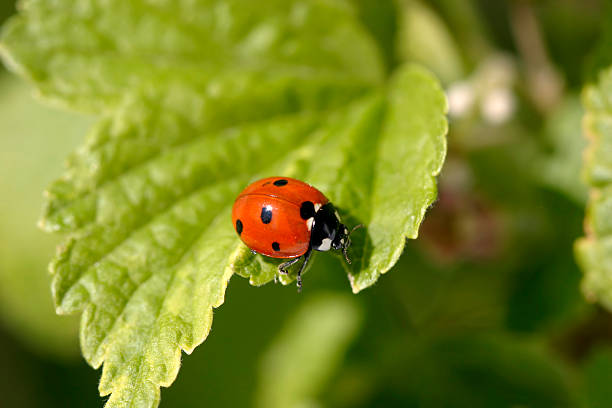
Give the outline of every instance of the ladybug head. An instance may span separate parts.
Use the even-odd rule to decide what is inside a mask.
[[[342,250],[346,260],[350,265],[351,261],[348,257],[347,250],[351,244],[350,235],[354,230],[362,226],[361,224],[353,228],[350,232],[344,224],[340,223],[339,216],[335,209],[331,203],[327,203],[316,212],[312,229],[311,238],[310,242],[312,249],[319,251],[328,251],[331,249]]]
[[[354,226],[350,232],[344,224],[340,224],[335,238],[332,243],[332,247],[337,250],[342,249],[343,254],[348,264],[351,264],[351,261],[348,256],[347,251],[351,244],[350,235],[357,229],[364,226],[361,224]]]

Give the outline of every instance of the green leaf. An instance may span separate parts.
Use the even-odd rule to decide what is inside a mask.
[[[355,336],[361,320],[361,314],[353,299],[344,296],[329,294],[320,294],[306,298],[279,335],[264,353],[261,361],[257,397],[257,407],[278,408],[304,406],[317,406],[316,399],[339,365],[350,342]]]
[[[582,286],[586,295],[589,300],[600,302],[609,309],[612,309],[612,149],[612,68],[601,73],[598,83],[587,87],[583,95],[583,101],[586,111],[583,123],[585,133],[591,142],[585,154],[584,173],[587,181],[591,188],[585,224],[586,237],[579,239],[576,244],[576,252],[577,258],[585,274]]]
[[[435,176],[439,174],[445,157],[447,124],[444,114],[446,110],[446,99],[437,82],[431,75],[419,68],[409,67],[397,71],[390,82],[385,115],[377,145],[371,142],[376,139],[367,136],[357,140],[341,173],[341,183],[337,194],[339,203],[346,203],[349,213],[366,226],[367,235],[364,240],[355,239],[355,245],[362,254],[359,261],[347,267],[354,293],[373,284],[381,274],[386,272],[396,263],[404,248],[405,237],[415,239],[426,210],[435,201],[436,191]]]
[[[357,19],[350,4],[340,0],[298,1],[271,1],[254,7],[239,1],[207,1],[178,5],[174,2],[88,2],[75,0],[62,2],[31,1],[24,4],[22,13],[6,26],[2,39],[4,56],[18,72],[32,80],[45,98],[69,107],[101,113],[101,118],[90,132],[84,145],[69,157],[65,174],[48,188],[41,227],[68,234],[51,265],[53,293],[58,313],[83,312],[80,337],[83,355],[94,368],[103,365],[100,395],[111,395],[107,407],[156,406],[160,399],[160,386],[170,386],[178,373],[181,349],[189,353],[208,336],[212,320],[212,308],[222,305],[226,286],[233,272],[246,277],[259,286],[275,278],[277,262],[254,255],[240,242],[231,225],[230,213],[234,198],[251,180],[270,175],[286,175],[306,180],[325,192],[339,208],[349,226],[362,222],[366,227],[355,236],[349,275],[354,293],[371,285],[399,259],[406,237],[415,238],[426,208],[435,200],[435,179],[445,155],[445,97],[433,75],[416,66],[401,66],[389,81],[384,81],[379,53]]]
[[[402,61],[416,61],[426,66],[434,71],[444,84],[459,80],[465,76],[462,59],[455,40],[443,21],[432,8],[417,0],[399,0],[400,16],[397,49],[397,54]]]
[[[390,80],[383,100],[377,97],[356,104],[342,121],[346,126],[341,137],[312,144],[308,155],[294,164],[299,170],[298,175],[324,191],[337,206],[348,225],[363,224],[365,232],[356,232],[352,238],[353,264],[345,265],[354,293],[370,286],[396,263],[403,250],[406,237],[416,239],[419,226],[427,209],[436,197],[435,177],[439,172],[445,156],[447,123],[444,114],[446,110],[446,99],[437,82],[430,73],[416,66],[405,66],[398,69]],[[240,265],[234,271],[243,276],[250,276],[253,284],[265,283],[274,277],[277,262],[263,262],[246,248],[241,246],[232,256],[229,266]],[[293,281],[294,275],[279,277],[284,284]],[[283,174],[294,170],[287,168]]]
[[[532,170],[535,179],[541,181],[544,185],[562,192],[582,206],[586,201],[588,195],[586,187],[580,178],[580,169],[582,165],[582,154],[587,144],[586,140],[580,135],[581,123],[584,112],[579,100],[576,96],[569,96],[548,116],[545,127],[543,137],[549,149],[546,153],[541,152],[527,155],[525,164]]]
[[[178,5],[171,1],[97,1],[71,0],[56,2],[35,0],[22,3],[22,12],[4,27],[3,46],[6,59],[15,70],[36,83],[42,95],[58,103],[78,109],[99,111],[119,106],[127,89],[164,87],[184,78],[209,83],[209,92],[224,91],[222,79],[253,71],[277,73],[300,70],[304,76],[329,74],[338,78],[357,78],[368,82],[380,80],[382,69],[377,50],[353,17],[355,13],[345,0],[318,0],[308,3],[280,0],[268,0],[255,6],[239,1],[202,0]]]

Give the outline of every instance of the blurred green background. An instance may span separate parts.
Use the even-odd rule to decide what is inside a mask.
[[[582,148],[580,90],[602,68],[611,64],[612,8],[606,0],[476,1],[431,0],[402,2],[358,0],[363,21],[385,51],[389,67],[403,60],[418,60],[437,73],[450,97],[449,155],[440,179],[439,199],[427,216],[418,240],[409,242],[399,264],[373,287],[353,297],[344,272],[331,257],[318,256],[303,293],[297,297],[294,288],[269,285],[255,289],[238,276],[232,279],[208,340],[184,361],[175,385],[162,391],[162,406],[171,407],[612,407],[612,317],[607,311],[585,302],[580,290],[581,273],[573,260],[573,241],[581,235],[587,192],[580,179]],[[94,119],[56,110],[35,103],[30,87],[3,70],[0,75],[0,346],[2,407],[96,407],[104,403],[97,395],[98,373],[86,365],[79,354],[78,319],[54,315],[46,270],[58,238],[41,233],[36,226],[45,186],[60,173],[62,160],[81,141]],[[0,4],[1,21],[14,12],[14,3],[7,1]]]

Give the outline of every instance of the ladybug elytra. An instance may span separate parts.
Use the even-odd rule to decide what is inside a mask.
[[[303,257],[304,261],[297,273],[297,287],[301,290],[301,274],[308,262],[313,250],[321,251],[342,250],[346,261],[351,263],[346,252],[351,243],[347,227],[340,222],[339,216],[333,205],[320,191],[306,183],[295,179],[284,177],[270,177],[253,182],[242,191],[234,202],[232,213],[232,220],[234,227],[240,238],[252,251],[269,257],[290,259],[278,266],[279,273],[287,274],[287,269]]]

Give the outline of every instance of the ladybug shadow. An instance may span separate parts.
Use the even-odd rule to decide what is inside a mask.
[[[352,215],[341,207],[336,207],[342,219],[342,223],[346,226],[350,233],[350,237],[351,244],[347,251],[348,258],[352,262],[348,263],[340,251],[338,253],[344,267],[350,275],[354,276],[358,274],[369,266],[373,250],[371,237],[368,226],[364,221]]]

